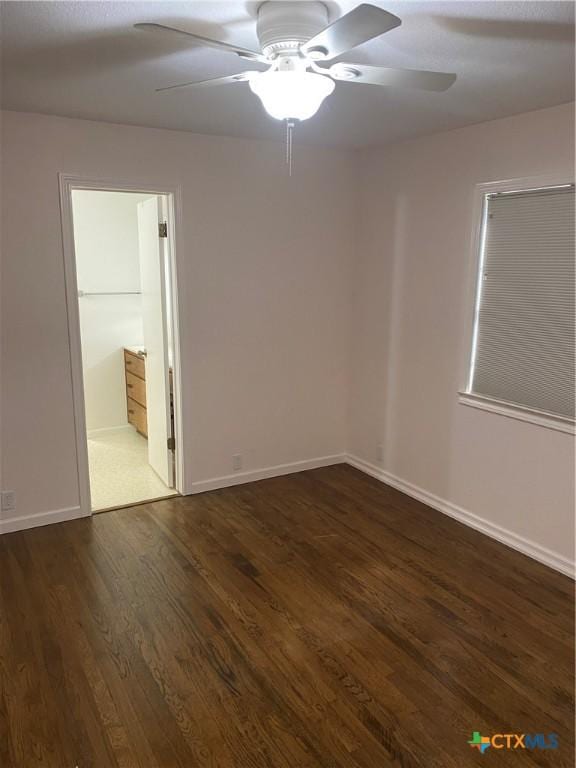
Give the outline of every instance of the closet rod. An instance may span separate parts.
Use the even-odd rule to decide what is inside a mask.
[[[125,295],[141,295],[141,291],[129,291],[107,292],[91,292],[79,290],[78,295],[79,297],[88,296],[102,296]]]

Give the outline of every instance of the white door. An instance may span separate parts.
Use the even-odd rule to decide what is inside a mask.
[[[146,390],[148,449],[148,459],[151,466],[168,487],[173,487],[173,455],[168,446],[168,440],[171,436],[169,358],[166,297],[167,239],[159,236],[159,224],[162,220],[162,198],[154,197],[138,204],[138,223],[144,341],[146,352]]]

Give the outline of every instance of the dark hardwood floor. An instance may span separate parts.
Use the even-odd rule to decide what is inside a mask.
[[[344,465],[107,513],[86,519],[0,537],[0,764],[5,768],[219,768],[416,768],[465,768],[469,766],[573,766],[573,586],[572,581]],[[467,743],[475,730],[486,736],[498,733],[558,733],[558,750],[490,749],[482,755]]]

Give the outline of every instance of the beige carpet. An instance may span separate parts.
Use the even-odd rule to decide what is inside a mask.
[[[176,494],[176,490],[168,488],[149,465],[147,455],[147,440],[140,435],[131,427],[88,433],[88,447],[92,509],[96,511]]]

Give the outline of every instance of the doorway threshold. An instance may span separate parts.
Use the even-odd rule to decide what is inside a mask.
[[[150,499],[137,501],[135,502],[119,505],[105,508],[93,510],[93,515],[115,511],[154,503],[177,498],[182,498],[182,494],[176,491],[168,495]]]

